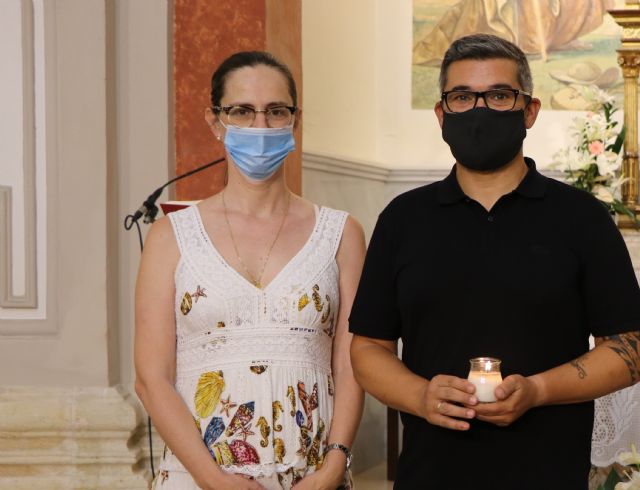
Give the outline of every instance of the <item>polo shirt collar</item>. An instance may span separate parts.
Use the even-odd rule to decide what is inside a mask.
[[[535,162],[529,157],[524,158],[529,170],[514,192],[524,197],[533,198],[540,198],[544,197],[547,183],[547,178],[542,175],[537,171]],[[450,173],[444,180],[440,182],[437,193],[438,202],[442,204],[452,204],[467,198],[460,186],[456,177],[456,167],[454,165]]]
[[[537,171],[535,161],[529,157],[525,157],[525,162],[529,169],[527,173],[519,185],[514,192],[529,198],[540,198],[544,197],[548,179]]]

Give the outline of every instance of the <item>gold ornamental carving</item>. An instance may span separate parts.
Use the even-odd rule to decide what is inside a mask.
[[[625,27],[627,28],[623,28],[622,37],[623,40],[636,40],[640,39],[640,28],[632,27]]]
[[[638,202],[639,193],[638,184],[639,175],[638,142],[638,91],[637,87],[640,70],[640,12],[638,0],[627,0],[625,9],[609,10],[610,15],[623,30],[620,48],[617,50],[618,56],[617,60],[624,78],[624,125],[626,129],[624,142],[623,165],[623,173],[627,179],[622,188],[622,200],[625,206],[635,211],[637,216],[640,209]],[[635,223],[628,217],[619,215],[618,224],[620,228],[636,228]]]

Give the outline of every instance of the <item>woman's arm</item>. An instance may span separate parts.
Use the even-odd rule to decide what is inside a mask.
[[[152,226],[147,237],[136,284],[134,358],[136,373],[135,389],[141,401],[163,439],[202,489],[219,488],[261,489],[260,485],[239,476],[224,473],[211,456],[195,426],[191,413],[175,389],[176,343],[174,301],[175,292],[174,281],[174,272],[179,259],[179,253],[169,220],[164,217]]]
[[[339,443],[351,449],[362,414],[364,395],[362,388],[358,385],[354,377],[351,365],[349,351],[352,335],[348,330],[348,319],[363,265],[365,252],[364,234],[361,225],[354,219],[350,217],[346,221],[340,246],[336,258],[340,273],[339,283],[340,293],[340,306],[336,322],[335,336],[333,343],[332,368],[334,383],[334,410],[328,440],[328,444]],[[322,468],[317,472],[301,481],[295,488],[329,488],[334,489],[343,481],[346,465],[346,457],[340,450],[332,450],[327,453]]]

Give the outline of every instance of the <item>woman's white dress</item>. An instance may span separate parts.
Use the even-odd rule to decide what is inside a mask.
[[[258,289],[231,267],[217,251],[204,228],[197,205],[169,215],[181,255],[175,273],[176,356],[176,389],[193,415],[194,423],[211,455],[225,471],[253,476],[267,489],[288,489],[305,475],[316,470],[322,461],[333,414],[333,383],[331,369],[332,346],[339,301],[339,273],[335,258],[347,214],[327,207],[316,208],[316,224],[306,243],[265,289]],[[198,488],[179,460],[166,448],[152,488],[166,490]],[[349,488],[349,478],[346,474],[344,488]]]

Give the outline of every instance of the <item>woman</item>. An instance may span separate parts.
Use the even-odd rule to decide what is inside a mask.
[[[361,226],[344,212],[317,206],[291,193],[285,182],[283,160],[294,147],[293,130],[299,118],[295,83],[288,68],[266,52],[241,52],[225,60],[212,76],[212,107],[205,110],[205,118],[214,136],[226,144],[229,182],[220,193],[154,223],[147,238],[136,287],[136,336],[135,341],[136,391],[167,445],[154,489],[290,489],[324,489],[351,488],[346,460],[362,413],[363,393],[354,379],[350,363],[347,321],[362,265],[365,245]]]

